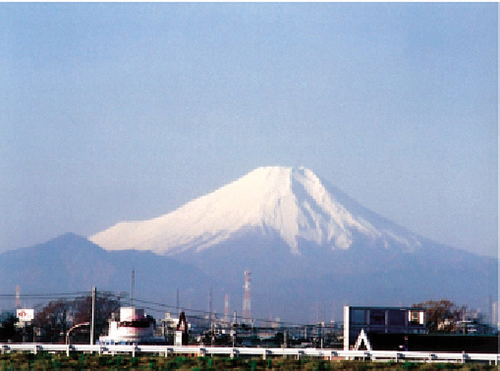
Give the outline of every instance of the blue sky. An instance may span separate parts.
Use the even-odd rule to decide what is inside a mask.
[[[482,254],[497,255],[498,221],[498,110],[498,11],[496,3],[363,3],[191,3],[104,3],[1,3],[0,14],[0,251],[32,245],[70,231],[88,236],[119,221],[146,219],[164,214],[243,175],[257,167],[267,165],[306,166],[368,208],[429,239]]]

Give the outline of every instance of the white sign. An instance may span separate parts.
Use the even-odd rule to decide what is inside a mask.
[[[17,309],[16,314],[17,314],[17,318],[21,321],[26,321],[24,322],[32,321],[34,318],[34,309]]]

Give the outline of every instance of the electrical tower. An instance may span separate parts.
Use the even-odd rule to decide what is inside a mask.
[[[227,294],[225,294],[225,298],[224,313],[224,318],[226,323],[229,323],[229,295]]]
[[[132,269],[131,284],[131,305],[134,306],[134,298],[135,280],[135,268]]]
[[[251,292],[250,288],[251,278],[251,272],[247,270],[244,273],[245,277],[244,294],[243,306],[242,321],[245,322],[250,322],[251,318]]]

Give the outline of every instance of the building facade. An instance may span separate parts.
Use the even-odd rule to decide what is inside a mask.
[[[375,333],[396,334],[422,334],[426,333],[425,308],[401,307],[380,307],[358,306],[344,306],[344,350],[352,349],[362,329],[365,334]]]

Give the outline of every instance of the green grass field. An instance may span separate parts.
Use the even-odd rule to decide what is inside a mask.
[[[294,359],[276,358],[264,360],[260,358],[237,358],[233,359],[220,357],[170,357],[143,355],[136,357],[128,355],[102,355],[77,353],[71,354],[69,358],[64,354],[40,353],[36,355],[27,353],[14,353],[10,354],[0,355],[0,371],[62,370],[181,370],[204,371],[227,370],[239,370],[243,371],[266,370],[356,370],[364,371],[369,370],[465,370],[472,371],[497,370],[498,366],[479,364],[440,364],[380,362],[346,361],[325,361],[314,358]]]

